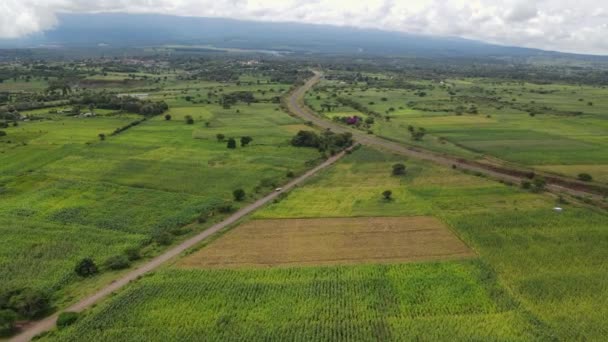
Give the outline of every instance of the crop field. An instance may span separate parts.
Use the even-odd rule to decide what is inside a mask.
[[[478,258],[401,264],[364,264],[333,266],[249,267],[222,269],[184,269],[182,263],[205,253],[241,234],[248,235],[255,223],[238,227],[173,266],[143,279],[84,315],[77,324],[46,336],[47,341],[107,340],[132,341],[142,338],[153,341],[194,339],[202,335],[208,340],[493,340],[602,340],[608,333],[605,323],[608,305],[608,214],[562,202],[563,213],[553,212],[556,199],[453,170],[362,148],[273,204],[255,214],[254,219],[350,217],[397,217],[434,216],[476,252]],[[404,176],[391,176],[391,165],[403,162],[408,169]],[[392,189],[392,201],[383,200],[381,193]]]
[[[43,341],[133,341],[137,340],[156,341],[204,340],[211,341],[241,340],[254,341],[273,340],[316,341],[320,340],[359,341],[388,340],[468,340],[538,339],[543,333],[524,315],[517,312],[518,305],[499,285],[483,264],[473,261],[444,264],[414,264],[285,269],[281,268],[249,270],[170,270],[159,272],[134,285],[107,304],[95,309],[96,315],[86,316],[76,325],[47,336]]]
[[[606,182],[605,175],[608,169],[608,139],[605,134],[608,130],[608,88],[597,86],[583,86],[564,84],[539,84],[512,82],[500,80],[470,78],[466,79],[447,79],[440,83],[435,81],[409,80],[402,86],[392,84],[390,80],[378,80],[374,84],[341,82],[334,80],[323,80],[315,90],[308,93],[306,101],[311,107],[329,118],[357,115],[365,119],[370,116],[338,100],[343,99],[351,100],[377,114],[371,127],[365,128],[377,135],[438,151],[471,158],[494,157],[548,171],[575,177],[580,173],[588,173],[601,182]],[[412,140],[408,131],[410,126],[426,128],[428,134],[420,141]]]
[[[280,110],[278,105],[265,100],[248,105],[239,103],[229,108],[221,107],[213,95],[211,101],[187,101],[182,90],[170,95],[161,93],[181,85],[172,77],[157,95],[169,103],[171,120],[166,120],[164,114],[152,117],[115,135],[115,130],[142,119],[142,115],[125,113],[117,114],[109,110],[97,110],[94,117],[80,117],[49,113],[49,108],[21,112],[37,118],[3,129],[8,134],[0,138],[0,233],[3,237],[0,243],[0,292],[26,287],[44,291],[53,296],[53,303],[61,305],[72,296],[61,291],[80,279],[74,272],[75,264],[84,257],[92,257],[101,269],[108,258],[122,254],[129,248],[140,249],[143,257],[155,255],[166,245],[196,231],[202,230],[223,216],[214,209],[229,202],[236,210],[242,203],[233,201],[233,190],[241,188],[246,192],[245,204],[289,180],[287,173],[299,174],[318,161],[320,154],[314,149],[296,149],[289,142],[299,122]],[[191,87],[190,95],[213,93],[217,83],[184,81],[183,91]],[[225,141],[218,141],[217,134],[225,134],[225,139],[249,136],[254,140],[247,146],[228,149]],[[289,86],[275,83],[259,86],[265,89],[275,88],[258,97],[265,99],[282,94]],[[235,83],[222,83],[222,92],[233,92],[243,90]],[[192,223],[204,215],[209,215],[209,222]],[[193,118],[193,124],[186,124],[187,115]],[[120,77],[113,73],[107,77]]]
[[[255,266],[259,267],[278,266],[348,264],[367,263],[388,263],[472,257],[474,253],[459,240],[439,221],[431,217],[376,217],[370,218],[297,219],[253,220],[231,231],[208,247],[181,260],[179,264],[184,267],[218,268]]]

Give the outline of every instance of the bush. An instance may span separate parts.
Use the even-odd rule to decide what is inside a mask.
[[[229,203],[225,203],[217,207],[217,209],[220,213],[224,213],[224,214],[233,212],[234,210],[233,205]]]
[[[15,329],[15,323],[17,319],[17,315],[14,311],[10,310],[0,310],[0,337],[7,336],[13,333]]]
[[[532,185],[533,184],[529,181],[525,180],[521,182],[521,187],[524,189],[530,189]]]
[[[234,138],[230,138],[227,143],[227,148],[231,149],[235,149],[236,147],[236,140]]]
[[[166,121],[170,121],[172,117],[170,114],[166,114],[164,117]]]
[[[0,137],[6,136],[8,134],[4,131],[0,131]]]
[[[194,124],[194,120],[192,116],[190,115],[186,115],[185,118],[186,123],[189,125],[190,125]]]
[[[578,179],[582,181],[588,182],[593,180],[592,176],[590,174],[586,173],[581,173],[578,175]]]
[[[392,174],[396,176],[400,175],[404,175],[406,172],[406,166],[403,164],[399,163],[392,165]]]
[[[133,261],[141,259],[141,257],[140,250],[137,248],[129,248],[125,250],[125,254],[130,261]]]
[[[79,313],[75,312],[63,312],[59,314],[59,315],[56,322],[57,328],[60,330],[69,326],[73,324],[77,321],[79,317]]]
[[[388,201],[392,199],[392,192],[391,190],[387,190],[382,193],[383,198]]]
[[[289,171],[286,173],[286,177],[291,178],[295,177],[295,175],[293,171]]]
[[[48,312],[50,308],[50,300],[47,294],[38,290],[28,289],[23,289],[12,294],[8,302],[8,308],[13,310],[21,316],[28,319],[37,318]]]
[[[245,137],[241,137],[240,142],[241,142],[241,146],[244,147],[246,146],[253,141],[253,140],[254,139],[249,136],[243,136]]]
[[[235,200],[235,201],[239,201],[239,202],[245,199],[246,194],[244,190],[242,189],[237,189],[233,191],[233,196]]]
[[[173,237],[167,232],[160,232],[155,235],[153,239],[157,244],[166,246],[171,244],[173,240]]]
[[[112,270],[117,270],[124,269],[130,267],[130,263],[129,258],[125,255],[117,255],[112,257],[110,257],[107,261],[106,259],[105,265],[106,267]]]
[[[217,134],[216,137],[218,142],[223,142],[225,139],[225,135],[223,134]]]
[[[84,258],[76,265],[75,270],[76,274],[77,274],[82,277],[88,277],[97,274],[99,271],[97,266],[94,261],[90,258]]]
[[[100,141],[104,141],[106,139],[106,135],[104,133],[100,133],[98,136],[100,140]]]

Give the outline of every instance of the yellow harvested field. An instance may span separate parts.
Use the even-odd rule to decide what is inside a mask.
[[[366,218],[277,219],[267,220],[254,220],[237,227],[204,248],[184,258],[177,265],[181,267],[198,268],[270,267],[275,266],[351,264],[358,263],[388,263],[473,257],[475,254],[440,221],[432,217],[372,217]]]

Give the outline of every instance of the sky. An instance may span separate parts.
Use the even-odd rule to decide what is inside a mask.
[[[528,47],[567,52],[608,55],[608,2],[603,0],[395,0],[155,0],[0,0],[0,38],[16,38],[50,29],[58,24],[56,15],[63,12],[74,13],[113,12],[170,14],[186,16],[217,17],[265,21],[283,21],[360,27],[429,35],[461,37],[499,44]]]

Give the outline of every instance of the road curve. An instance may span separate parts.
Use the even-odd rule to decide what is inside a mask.
[[[118,290],[139,277],[153,270],[214,234],[232,224],[278,197],[280,194],[288,191],[300,184],[321,170],[330,166],[344,156],[346,152],[341,152],[329,158],[321,164],[312,169],[285,185],[280,192],[274,192],[242,208],[224,220],[216,224],[195,236],[181,243],[126,274],[95,293],[64,310],[78,312],[85,310],[109,295]],[[51,330],[55,325],[59,313],[56,313],[46,318],[35,322],[9,340],[13,342],[24,342],[29,341],[35,336],[41,333]]]
[[[483,167],[476,166],[462,161],[458,158],[406,146],[389,140],[338,124],[320,117],[304,104],[304,95],[309,90],[321,79],[322,73],[318,71],[314,71],[315,75],[302,86],[292,92],[286,100],[287,109],[293,114],[306,121],[311,122],[316,126],[326,129],[329,129],[336,133],[349,132],[353,134],[353,138],[361,144],[385,150],[405,156],[434,162],[449,167],[455,167],[473,172],[479,172],[492,178],[517,184],[524,180],[529,180],[528,178],[520,177],[510,174],[501,172]],[[590,197],[597,200],[601,200],[603,196],[550,183],[546,185],[546,189],[555,193],[566,193],[575,196],[581,196]]]

